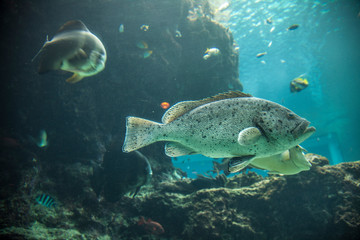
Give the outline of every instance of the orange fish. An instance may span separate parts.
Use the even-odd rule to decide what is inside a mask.
[[[168,109],[170,106],[171,105],[167,102],[163,102],[160,104],[161,108],[166,109]]]
[[[140,217],[140,220],[138,221],[138,225],[143,225],[144,229],[151,234],[155,235],[159,235],[164,233],[165,232],[164,229],[160,223],[150,220],[152,219],[145,220],[144,217]]]

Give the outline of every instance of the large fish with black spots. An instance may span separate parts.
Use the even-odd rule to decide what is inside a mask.
[[[255,97],[238,91],[232,91],[197,101],[185,101],[177,103],[166,112],[162,118],[162,124],[140,118],[132,117],[127,118],[125,139],[123,147],[123,152],[130,152],[159,141],[167,141],[165,152],[168,156],[174,157],[193,154],[200,154],[213,158],[236,158],[236,163],[228,163],[232,166],[241,164],[240,170],[248,165],[254,158],[270,156],[281,153],[301,143],[315,132],[315,127],[309,127],[309,122],[285,107],[273,102]]]

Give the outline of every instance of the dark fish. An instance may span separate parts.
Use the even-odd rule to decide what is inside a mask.
[[[54,199],[50,196],[46,194],[42,194],[40,195],[36,198],[36,202],[44,206],[49,208],[53,207],[55,208],[57,204],[56,203]]]
[[[123,195],[128,194],[133,197],[135,197],[142,187],[150,182],[152,177],[152,170],[148,158],[139,152],[137,151],[130,154],[123,153],[121,149],[112,147],[108,149],[103,158],[103,163],[101,167],[94,169],[94,174],[91,180],[92,187],[99,196],[103,195],[106,201],[115,202],[119,200]]]
[[[164,229],[160,223],[150,220],[152,219],[145,220],[144,217],[140,217],[140,219],[138,223],[138,225],[143,225],[145,230],[150,233],[155,235],[159,235],[165,232]]]
[[[22,146],[19,143],[19,141],[13,138],[9,137],[2,137],[0,140],[0,145],[4,147],[16,148]]]
[[[290,26],[286,29],[289,30],[294,30],[298,28],[300,26],[298,24],[294,24]]]

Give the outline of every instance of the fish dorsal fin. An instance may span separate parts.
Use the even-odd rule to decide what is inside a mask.
[[[208,103],[226,99],[244,97],[253,97],[249,94],[247,94],[240,91],[229,91],[229,92],[217,94],[217,95],[200,100],[194,101],[186,101],[180,102],[171,107],[170,109],[166,111],[162,118],[162,121],[164,124],[169,123],[188,112],[200,106]]]
[[[78,20],[71,20],[67,22],[59,28],[56,34],[60,34],[65,32],[74,31],[89,31],[88,29],[82,21]]]

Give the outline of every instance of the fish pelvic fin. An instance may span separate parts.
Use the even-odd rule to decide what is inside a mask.
[[[231,158],[228,164],[228,171],[231,173],[239,172],[240,171],[249,165],[251,162],[255,157],[255,155],[248,155],[244,156],[236,157]]]
[[[123,146],[123,152],[131,152],[138,149],[146,146],[157,141],[157,140],[154,133],[155,128],[159,127],[163,124],[160,124],[155,122],[140,118],[134,117],[127,117],[126,126],[126,131],[125,138]]]
[[[179,143],[174,142],[170,142],[165,145],[165,154],[170,157],[177,157],[187,155],[197,154],[196,151],[190,148]]]
[[[79,73],[74,73],[71,77],[66,80],[66,82],[71,83],[73,84],[78,82],[82,80],[82,79],[85,77],[78,74]]]

